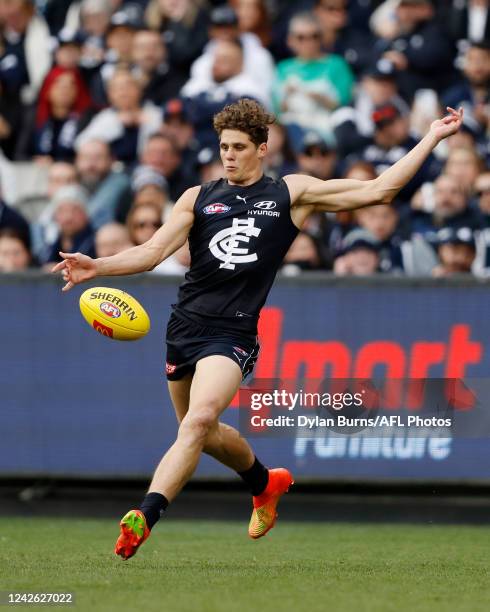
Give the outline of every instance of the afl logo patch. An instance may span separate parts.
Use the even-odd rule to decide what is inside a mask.
[[[228,211],[230,210],[230,206],[227,205],[222,203],[214,203],[207,206],[203,209],[203,212],[208,215],[212,214],[229,212]]]
[[[121,316],[121,312],[119,308],[113,304],[109,302],[104,302],[100,304],[100,310],[106,315],[112,318],[118,318]]]
[[[263,201],[253,204],[254,208],[257,208],[263,210],[270,210],[274,209],[277,205],[275,201]]]

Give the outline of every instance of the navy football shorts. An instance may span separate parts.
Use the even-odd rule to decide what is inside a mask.
[[[258,356],[260,347],[256,335],[234,332],[207,326],[202,326],[184,315],[173,312],[168,322],[166,342],[167,346],[166,369],[167,380],[177,381],[190,373],[194,373],[197,361],[205,357],[215,355],[222,355],[230,358],[241,368],[243,381],[253,370]]]

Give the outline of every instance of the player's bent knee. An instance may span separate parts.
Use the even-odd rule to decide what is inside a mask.
[[[217,422],[217,418],[214,412],[209,410],[203,410],[198,413],[188,414],[181,421],[179,429],[179,436],[183,436],[193,441],[204,445],[208,436],[215,427]]]

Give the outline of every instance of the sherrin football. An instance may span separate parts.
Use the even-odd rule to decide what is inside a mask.
[[[80,296],[80,309],[83,316],[90,326],[101,334],[110,338],[123,341],[138,340],[147,334],[150,328],[150,320],[148,314],[137,300],[126,292],[114,288],[100,287],[95,287],[87,290]]]

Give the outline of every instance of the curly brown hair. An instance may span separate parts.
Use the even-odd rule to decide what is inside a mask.
[[[267,112],[259,103],[252,99],[244,98],[237,102],[227,106],[221,111],[214,116],[213,125],[219,137],[224,129],[237,130],[246,133],[252,142],[257,146],[268,141],[268,125],[274,124],[276,120],[273,114]]]

